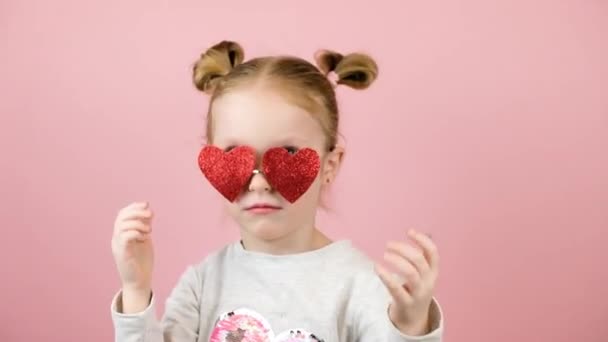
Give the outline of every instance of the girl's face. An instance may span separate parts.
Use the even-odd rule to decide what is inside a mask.
[[[325,147],[326,139],[320,124],[315,117],[303,109],[288,102],[278,92],[266,87],[255,86],[248,88],[236,89],[223,95],[214,101],[212,108],[212,123],[213,145],[226,150],[232,147],[245,145],[255,149],[257,156],[256,168],[261,169],[260,164],[263,153],[268,149],[274,147],[284,147],[293,153],[304,147],[312,148],[318,153],[321,160],[321,168],[316,178],[308,190],[294,203],[289,202],[273,189],[262,173],[254,174],[249,183],[234,203],[228,202],[228,210],[231,216],[246,233],[265,241],[281,239],[301,228],[310,228],[314,226],[314,221],[323,186],[334,178],[340,163],[341,150],[337,149],[333,152],[328,152]]]

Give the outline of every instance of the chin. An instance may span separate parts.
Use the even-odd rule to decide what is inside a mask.
[[[288,226],[279,222],[270,222],[267,220],[257,220],[254,222],[242,222],[241,227],[250,234],[260,240],[269,241],[277,239],[282,237],[288,234],[289,230],[285,228]]]

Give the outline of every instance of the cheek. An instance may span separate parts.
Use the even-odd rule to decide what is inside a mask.
[[[323,178],[320,176],[318,176],[311,185],[307,191],[293,206],[297,208],[301,208],[307,212],[315,209],[319,204],[320,199],[323,187]]]
[[[327,184],[328,186],[327,180],[329,176],[328,171],[329,173],[327,166],[323,163],[318,175],[313,184],[313,188],[314,186],[316,188],[318,192],[322,192],[326,186]]]
[[[240,212],[240,210],[236,204],[232,203],[229,203],[225,204],[225,209],[229,216],[233,218],[237,218]]]

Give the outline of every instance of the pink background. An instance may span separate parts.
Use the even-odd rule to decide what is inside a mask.
[[[406,1],[341,2],[231,1],[0,1],[0,143],[2,236],[0,246],[0,341],[112,341],[109,303],[119,285],[110,251],[111,226],[119,208],[134,200],[150,200],[156,212],[155,239],[157,256],[155,288],[163,300],[187,264],[197,262],[209,252],[236,238],[236,231],[220,208],[220,199],[203,180],[195,161],[202,139],[207,99],[190,86],[190,65],[202,50],[224,38],[242,42],[247,57],[279,53],[295,54],[310,59],[316,48],[325,47],[345,52],[361,50],[374,54],[381,68],[380,78],[370,91],[358,92],[346,88],[339,91],[348,156],[330,201],[331,211],[321,215],[320,223],[334,238],[349,238],[376,259],[380,258],[385,240],[400,238],[410,226],[431,232],[441,249],[442,273],[437,294],[446,313],[446,341],[606,341],[608,337],[608,252],[602,251],[608,239],[608,4],[604,1]]]

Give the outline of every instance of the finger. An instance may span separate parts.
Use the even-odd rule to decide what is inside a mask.
[[[120,236],[120,240],[123,246],[125,246],[132,242],[143,242],[147,240],[147,235],[135,230],[124,231]]]
[[[139,201],[137,202],[133,202],[122,209],[125,210],[129,210],[138,208],[142,209],[150,207],[149,206],[149,202],[145,201]]]
[[[412,263],[401,256],[391,252],[386,252],[384,255],[384,259],[390,264],[397,269],[399,274],[405,278],[406,284],[407,289],[412,293],[418,289],[421,277],[421,276],[416,268]]]
[[[399,280],[392,276],[390,274],[385,268],[380,265],[376,265],[376,272],[383,283],[395,301],[407,305],[411,303],[412,299],[411,295],[408,293]]]
[[[152,213],[152,211],[148,205],[144,205],[146,206],[135,206],[126,208],[120,212],[118,216],[122,218],[128,217],[130,215],[134,213],[143,212],[148,213]]]
[[[130,211],[134,209],[145,209],[149,208],[149,203],[146,201],[141,201],[139,202],[133,202],[126,206],[120,209],[117,216],[119,216],[126,212]]]
[[[408,235],[422,248],[425,258],[428,262],[431,268],[434,270],[438,269],[439,259],[438,251],[436,245],[428,235],[418,232],[414,230],[410,230]]]
[[[397,254],[401,256],[412,263],[416,268],[421,275],[425,275],[430,270],[430,266],[424,255],[422,251],[406,243],[402,242],[390,242],[386,245],[388,250]]]
[[[147,224],[146,223],[139,220],[130,220],[122,222],[119,226],[119,232],[121,232],[131,230],[136,230],[142,233],[150,233],[152,230],[151,225]]]
[[[117,218],[117,222],[125,221],[133,219],[148,220],[148,221],[152,219],[153,217],[153,213],[150,209],[136,208],[131,208],[131,209],[121,212]]]

